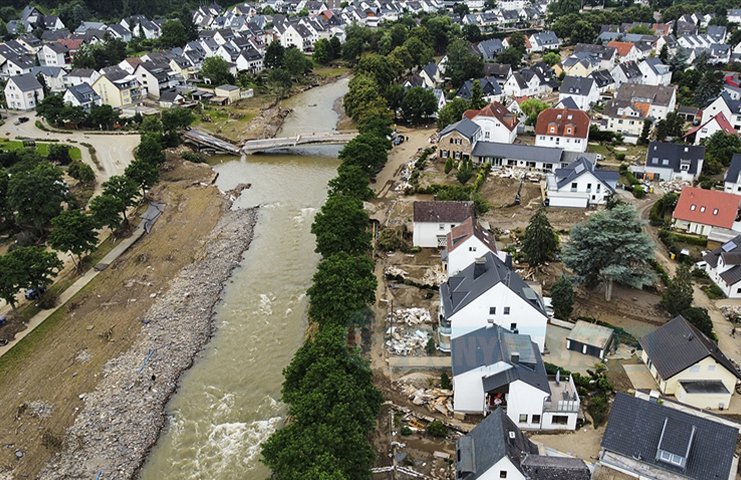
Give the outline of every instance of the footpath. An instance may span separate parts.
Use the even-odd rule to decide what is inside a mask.
[[[32,317],[24,330],[16,333],[14,339],[4,346],[0,346],[0,358],[9,351],[78,293],[91,281],[124,253],[146,233],[150,232],[153,225],[162,212],[165,205],[151,202],[141,221],[131,236],[123,240],[117,245],[96,265],[86,272],[64,291],[60,295],[56,306],[50,309],[42,310]]]

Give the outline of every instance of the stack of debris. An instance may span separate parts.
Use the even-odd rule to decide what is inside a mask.
[[[741,320],[741,306],[733,305],[721,305],[720,309],[725,318],[734,323],[739,323]]]
[[[422,281],[423,284],[437,287],[438,286],[443,283],[447,280],[447,274],[443,271],[441,266],[436,265],[431,268],[426,270],[423,276]]]
[[[400,384],[402,393],[406,395],[411,401],[415,405],[419,406],[423,405],[431,412],[436,412],[449,417],[453,415],[453,407],[452,400],[453,392],[450,390],[438,388],[427,389],[419,388],[406,384]]]
[[[389,352],[393,354],[402,356],[417,355],[421,355],[431,337],[432,333],[431,329],[424,329],[408,330],[402,327],[395,327],[393,326],[387,329],[386,334],[387,339],[385,344]]]
[[[397,309],[391,316],[391,321],[394,323],[403,323],[409,326],[414,326],[426,323],[432,323],[432,319],[429,311],[425,308],[411,307],[413,308]]]
[[[392,265],[388,265],[384,270],[385,277],[390,278],[400,278],[404,279],[408,277],[408,273],[402,269]]]

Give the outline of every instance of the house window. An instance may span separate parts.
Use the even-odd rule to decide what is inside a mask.
[[[719,210],[716,208],[714,209],[713,210],[713,215],[718,215]]]
[[[568,423],[568,416],[564,415],[554,415],[552,418],[551,423],[555,425],[567,425]]]
[[[664,451],[660,451],[660,459],[667,462],[671,461],[672,454],[671,454],[668,452]]]
[[[515,331],[517,330],[517,323],[511,323],[510,326],[510,331],[514,332]]]
[[[705,206],[701,206],[700,211],[702,213],[704,213],[706,211],[706,207]]]
[[[586,190],[587,192],[591,192],[592,186],[592,185],[593,184],[589,183],[588,182]]]
[[[496,315],[496,307],[490,307],[489,310],[489,315]]]
[[[474,246],[470,247],[469,246],[469,251],[472,252],[476,252],[476,247]]]
[[[531,423],[535,424],[539,424],[541,419],[541,415],[537,415],[533,414],[532,417]]]
[[[507,477],[507,471],[505,470],[501,470],[499,476],[500,479],[506,479]]]
[[[574,191],[576,191],[577,190],[578,184],[577,182],[572,182],[571,186],[571,190]]]
[[[510,307],[506,306],[504,308],[504,315],[509,315],[510,313]]]
[[[520,414],[519,417],[519,423],[527,423],[527,418],[528,418],[527,414]]]
[[[695,373],[699,372],[700,370],[700,366],[696,364],[690,367],[690,372]]]
[[[693,204],[690,206],[690,210],[693,211],[697,210],[696,209],[696,205],[694,204]]]
[[[708,372],[715,372],[716,368],[716,365],[709,365],[708,368]]]
[[[444,224],[439,224],[439,230],[444,230],[445,227]]]

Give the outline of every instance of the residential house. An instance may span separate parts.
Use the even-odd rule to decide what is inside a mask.
[[[741,100],[734,100],[729,92],[723,91],[720,95],[707,106],[703,111],[703,118],[711,118],[716,116],[719,112],[723,113],[726,120],[732,125],[734,130],[741,131]]]
[[[420,69],[419,74],[423,80],[425,84],[425,88],[429,89],[433,89],[443,82],[443,77],[437,66],[434,62],[431,62],[426,65]]]
[[[517,135],[517,126],[519,122],[517,116],[511,113],[505,106],[496,101],[491,103],[479,110],[468,110],[463,113],[464,117],[469,119],[480,127],[482,134],[481,140],[486,141],[504,143],[513,143]]]
[[[566,340],[566,346],[567,350],[579,352],[585,355],[592,356],[604,361],[609,352],[617,347],[613,329],[602,325],[578,319],[574,326],[568,334]]]
[[[158,99],[161,91],[169,90],[174,88],[180,83],[180,79],[172,72],[168,63],[157,63],[150,61],[145,61],[137,66],[133,74],[142,88],[142,93],[151,98]]]
[[[593,71],[589,76],[594,81],[602,100],[609,100],[611,96],[607,94],[613,92],[617,88],[617,84],[609,71],[605,69]]]
[[[497,55],[502,52],[505,48],[501,40],[499,39],[490,39],[479,42],[480,43],[476,44],[476,48],[483,58],[485,62],[490,62],[495,60]]]
[[[567,97],[571,97],[579,108],[581,110],[588,111],[596,103],[600,100],[600,93],[593,79],[588,77],[576,77],[566,76],[563,80],[559,89],[559,101]]]
[[[600,67],[601,63],[598,58],[586,52],[581,52],[583,53],[574,54],[568,57],[561,62],[560,67],[565,76],[576,77],[587,77],[594,71]]]
[[[31,68],[31,74],[38,78],[42,78],[47,88],[52,92],[63,92],[65,89],[64,81],[66,72],[60,67],[39,66]]]
[[[642,350],[641,358],[658,384],[658,390],[664,395],[674,395],[679,402],[701,409],[724,409],[728,408],[738,380],[741,374],[731,362],[720,350],[718,345],[680,315],[639,340]],[[722,275],[735,269],[741,271],[741,266],[724,264],[725,258],[735,264],[738,253],[724,252],[722,246],[718,254],[707,254],[715,257],[716,267],[711,270],[713,274]]]
[[[590,44],[578,43],[574,49],[574,55],[587,55],[599,61],[601,69],[612,69],[617,60],[617,49],[611,46]]]
[[[461,336],[452,338],[451,357],[453,380],[453,407],[455,412],[478,414],[503,410],[507,417],[522,430],[575,430],[580,410],[580,400],[572,378],[549,379],[539,351],[539,347],[528,335],[515,333],[495,324],[485,326]]]
[[[722,44],[726,43],[727,37],[727,30],[726,26],[718,25],[709,25],[707,28],[707,35],[713,39],[716,44]]]
[[[474,163],[481,164],[485,163],[491,165],[495,168],[508,167],[515,167],[544,172],[549,172],[563,164],[562,158],[565,153],[562,148],[545,147],[522,144],[512,144],[478,141],[474,145],[471,155]]]
[[[738,429],[715,420],[709,415],[696,414],[690,409],[680,409],[665,403],[633,397],[619,392],[613,402],[606,430],[601,444],[600,461],[601,465],[636,478],[689,480],[730,479],[735,478],[737,463],[735,448],[739,434]]]
[[[500,101],[502,97],[502,90],[496,79],[492,77],[486,77],[476,80],[466,80],[456,93],[457,96],[467,100],[471,99],[474,82],[478,80],[482,93],[482,99],[488,102]]]
[[[132,33],[128,29],[123,26],[119,24],[114,24],[106,27],[106,32],[111,35],[112,38],[118,39],[126,43],[130,42],[133,37]]]
[[[474,216],[473,202],[465,201],[415,201],[413,205],[413,246],[418,247],[440,248],[446,246],[447,236],[451,229],[459,225],[468,218]]]
[[[506,81],[503,88],[504,94],[510,97],[535,96],[542,95],[541,80],[535,72],[529,69],[523,69],[518,72],[514,72]]]
[[[484,229],[470,216],[459,225],[451,229],[447,236],[446,248],[442,256],[444,264],[449,275],[453,275],[458,273],[468,266],[474,263],[476,259],[489,252],[497,254],[497,250],[495,240],[493,235]]]
[[[727,135],[738,135],[739,133],[727,119],[723,112],[718,112],[717,114],[704,120],[701,124],[693,127],[683,136],[684,140],[695,145],[700,145],[702,141],[712,136],[718,132],[722,132]]]
[[[94,84],[97,79],[101,75],[96,70],[90,69],[74,69],[67,73],[65,80],[65,86],[67,87],[84,83],[90,85]]]
[[[669,65],[663,64],[660,59],[653,57],[655,58],[647,58],[641,61],[638,66],[643,75],[642,83],[646,85],[658,85],[667,86],[671,84],[672,72]]]
[[[561,41],[553,31],[542,31],[534,33],[528,38],[530,46],[527,53],[540,52],[547,50],[558,50],[561,45]]]
[[[545,308],[541,297],[512,268],[510,259],[506,263],[490,251],[479,258],[475,262],[454,275],[449,276],[447,281],[440,286],[440,324],[438,329],[440,337],[440,348],[444,349],[447,337],[454,339],[491,324],[495,324],[506,328],[513,332],[528,335],[537,344],[540,351],[544,350],[547,319]]]
[[[63,96],[64,103],[74,106],[78,106],[83,108],[88,111],[89,111],[92,106],[100,106],[102,103],[100,96],[93,90],[91,86],[85,83],[79,84],[68,87]]]
[[[633,61],[629,61],[618,64],[610,71],[611,75],[615,80],[617,87],[625,83],[642,83],[643,79],[643,74],[637,62]]]
[[[588,141],[590,120],[587,114],[581,110],[563,109],[546,109],[539,113],[535,128],[535,145],[545,147],[555,147],[574,152],[582,152],[586,151]]]
[[[484,72],[486,77],[490,77],[496,80],[499,85],[502,89],[504,85],[507,81],[512,75],[512,67],[508,64],[488,63],[484,65]]]
[[[734,153],[729,166],[726,172],[724,182],[724,191],[728,193],[733,193],[741,195],[741,153]]]
[[[265,69],[263,63],[264,57],[260,52],[253,48],[249,48],[242,50],[236,60],[237,71],[246,71],[250,73],[258,73]]]
[[[1,68],[0,72],[3,77],[8,77],[17,76],[30,73],[35,64],[33,58],[29,55],[18,55],[11,52],[5,54],[5,62],[0,67]]]
[[[439,133],[437,145],[438,154],[440,158],[452,158],[456,160],[470,158],[474,146],[481,137],[482,133],[480,126],[465,117],[463,119],[446,127]]]
[[[119,67],[108,67],[102,70],[103,74],[95,80],[91,86],[101,98],[103,104],[109,105],[115,108],[119,108],[139,103],[141,99],[141,89],[136,76],[128,73]]]
[[[704,255],[703,259],[705,270],[710,278],[724,293],[726,297],[734,299],[741,298],[741,235],[736,235],[730,240]]]
[[[619,41],[611,41],[607,43],[607,46],[615,48],[616,50],[618,61],[621,63],[629,61],[637,61],[644,57],[642,57],[641,53],[633,42]]]
[[[673,213],[673,227],[689,233],[707,237],[714,228],[741,231],[741,224],[737,221],[739,209],[741,205],[741,196],[729,193],[692,187],[684,187]]]
[[[177,106],[183,106],[186,102],[186,98],[180,93],[174,90],[165,90],[160,93],[159,102],[159,106],[163,108],[171,108]]]
[[[39,51],[37,55],[38,56],[39,64],[43,66],[48,66],[65,67],[71,65],[71,58],[69,54],[69,49],[63,45],[55,43],[50,44],[45,44]]]
[[[150,20],[146,17],[142,15],[137,15],[123,19],[118,23],[131,32],[133,36],[143,36],[147,39],[155,39],[161,37],[161,27],[157,23]]]
[[[609,130],[622,133],[627,143],[636,143],[642,132],[644,120],[648,120],[652,122],[665,119],[667,114],[676,108],[676,86],[656,86],[625,83],[618,88],[614,99],[606,104],[603,115],[607,118]]]
[[[241,98],[241,91],[240,87],[232,85],[223,85],[215,87],[214,91],[216,98],[222,98],[226,99],[226,103],[233,103],[237,101]]]
[[[735,23],[741,25],[741,8],[737,9],[728,9],[727,12],[726,17],[729,23]]]
[[[547,205],[551,207],[569,207],[586,208],[592,205],[605,205],[609,197],[614,194],[619,177],[619,172],[596,168],[594,163],[587,158],[581,157],[565,167],[556,169],[554,173],[548,174],[546,183]]]
[[[505,478],[509,480],[590,480],[591,474],[586,464],[580,459],[568,457],[538,455],[538,447],[525,437],[515,423],[505,413],[503,408],[495,410],[487,416],[472,430],[457,441],[456,454],[456,478],[462,480],[485,480]]]
[[[28,73],[21,75],[10,77],[5,85],[4,92],[7,108],[11,110],[19,110],[26,111],[35,109],[39,102],[44,99],[43,87],[33,74]]]
[[[697,180],[701,174],[704,160],[705,146],[693,146],[684,144],[653,141],[648,146],[644,165],[634,168],[633,172],[640,172],[650,180],[659,181],[683,181],[692,182]]]

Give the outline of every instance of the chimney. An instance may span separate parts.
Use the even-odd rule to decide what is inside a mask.
[[[511,353],[511,363],[513,364],[517,364],[519,363],[520,355],[518,352],[515,352]]]
[[[486,257],[480,257],[475,260],[473,276],[474,280],[478,278],[486,272]]]
[[[504,261],[505,265],[508,269],[512,269],[513,264],[512,263],[512,256],[508,253],[507,253]]]
[[[653,402],[654,403],[658,403],[658,401],[660,397],[659,391],[657,390],[651,390],[649,393],[649,401]]]

